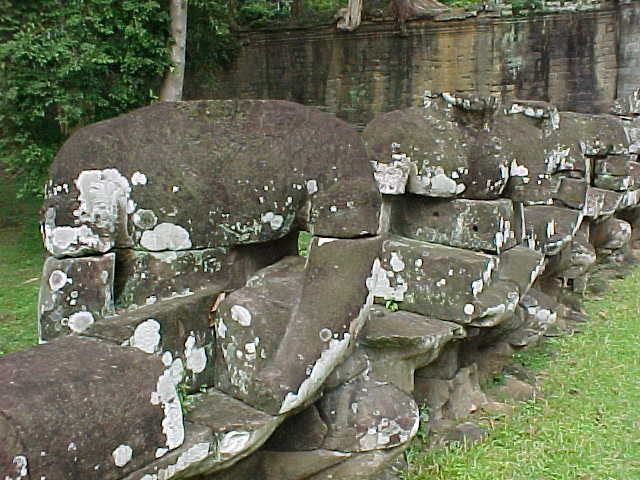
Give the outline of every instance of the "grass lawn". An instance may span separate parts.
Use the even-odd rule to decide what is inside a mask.
[[[36,304],[39,286],[39,281],[44,255],[44,251],[41,242],[38,223],[38,212],[42,200],[34,198],[17,200],[15,185],[2,171],[0,165],[0,355],[37,344]]]
[[[424,452],[419,441],[414,441],[409,454],[413,466],[407,480],[625,480],[640,479],[640,356],[639,352],[640,326],[640,268],[636,268],[628,277],[615,283],[601,300],[587,302],[586,306],[592,321],[581,326],[581,332],[570,336],[546,340],[545,346],[520,356],[519,360],[538,375],[542,384],[542,396],[519,406],[511,418],[499,417],[484,420],[496,426],[482,442],[466,447],[460,445]]]

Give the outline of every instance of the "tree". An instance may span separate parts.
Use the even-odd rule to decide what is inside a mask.
[[[170,57],[173,64],[165,76],[161,89],[160,96],[160,101],[177,101],[182,99],[182,94],[184,82],[186,55],[187,25],[188,0],[170,0],[171,32],[173,39],[173,43]]]
[[[171,64],[168,53],[169,35],[169,15],[161,0],[22,0],[0,0],[2,8],[0,23],[0,102],[0,162],[15,172],[23,174],[24,190],[38,191],[50,162],[64,140],[78,127],[107,118],[146,104],[153,100],[163,74]]]

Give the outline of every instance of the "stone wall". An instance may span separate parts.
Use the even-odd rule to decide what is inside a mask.
[[[288,102],[244,100],[159,103],[78,131],[63,145],[51,169],[41,226],[49,256],[44,266],[39,303],[40,346],[0,358],[0,476],[6,480],[33,478],[155,480],[192,478],[200,480],[390,480],[399,478],[405,449],[423,421],[434,428],[462,418],[490,403],[480,387],[481,380],[497,373],[515,351],[536,343],[551,329],[566,329],[583,318],[578,299],[595,262],[625,263],[640,216],[640,91],[615,103],[616,116],[560,112],[549,103],[443,93],[423,96],[423,106],[389,112],[371,121],[362,134],[329,114]],[[307,258],[296,255],[297,234],[303,230],[311,233]],[[429,418],[421,414],[419,404],[428,406]]]
[[[638,28],[639,3],[603,3],[587,11],[579,1],[578,6],[567,3],[566,11],[572,8],[577,11],[551,12],[530,17],[502,17],[500,12],[479,12],[474,16],[467,14],[443,14],[432,20],[420,19],[408,22],[407,36],[400,36],[397,25],[389,19],[363,23],[355,32],[338,32],[334,26],[246,33],[240,36],[242,47],[238,57],[228,70],[214,73],[206,71],[192,72],[187,75],[185,93],[187,99],[226,98],[286,99],[322,108],[353,124],[364,126],[378,114],[395,109],[419,105],[425,90],[488,94],[511,94],[516,98],[550,101],[563,110],[582,112],[604,112],[617,96],[627,95],[637,86],[640,74],[638,47],[640,40]]]

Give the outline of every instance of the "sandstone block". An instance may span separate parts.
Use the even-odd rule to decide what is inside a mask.
[[[0,422],[0,473],[7,478],[45,478],[119,479],[153,461],[157,448],[166,451],[177,447],[183,442],[183,425],[174,382],[161,380],[171,378],[159,358],[92,339],[68,336],[43,345],[0,358],[0,378],[4,379],[0,394],[0,417],[12,420]],[[15,437],[25,440],[23,445],[16,444]],[[14,470],[19,464],[25,473]]]
[[[498,265],[497,257],[481,253],[393,236],[384,241],[381,262],[381,267],[374,291],[379,300],[390,299],[398,301],[401,309],[440,319],[462,323],[470,323],[476,310],[473,302],[491,280],[492,274]]]
[[[423,198],[416,196],[404,196],[398,198],[393,204],[391,228],[394,233],[413,239],[467,249],[499,253],[516,245],[521,239],[517,237],[517,231],[523,231],[515,225],[520,221],[519,216],[514,214],[512,202],[508,200],[491,200],[485,201],[461,199],[449,200],[439,200]]]
[[[52,165],[45,206],[44,232],[47,249],[56,256],[74,256],[105,252],[115,247],[137,246],[148,251],[189,250],[269,241],[283,237],[293,229],[296,217],[306,221],[305,205],[316,194],[322,195],[329,190],[346,201],[353,197],[379,195],[362,141],[351,127],[329,114],[284,101],[229,100],[160,102],[124,115],[80,129],[64,144]],[[378,219],[373,209],[360,210],[360,223],[352,219],[348,228],[342,223],[334,234],[358,236]],[[357,192],[346,179],[359,185]],[[323,210],[321,202],[315,202],[315,208]]]
[[[106,316],[114,313],[114,285],[115,255],[114,253],[92,257],[59,259],[48,257],[43,268],[38,304],[38,315],[39,335],[41,340],[48,341],[61,335],[72,333],[82,333],[95,322]]]
[[[325,449],[347,452],[367,452],[375,450],[383,450],[404,445],[416,434],[419,423],[418,407],[412,398],[392,385],[361,378],[328,393],[318,402],[318,407],[329,428],[323,445]]]
[[[85,335],[136,348],[148,354],[155,354],[170,362],[177,358],[181,359],[184,366],[184,384],[191,390],[196,390],[201,386],[214,384],[214,361],[213,357],[214,339],[209,317],[212,309],[223,291],[215,286],[189,295],[163,301],[116,316],[106,318],[94,324],[83,333]]]

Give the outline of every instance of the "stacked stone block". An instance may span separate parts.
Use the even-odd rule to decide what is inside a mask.
[[[565,304],[565,291],[581,291],[595,260],[622,261],[626,256],[635,218],[640,188],[634,115],[598,116],[560,112],[547,103],[426,92],[423,107],[391,112],[374,119],[361,136],[336,118],[288,102],[238,101],[162,103],[78,131],[62,148],[52,168],[43,221],[44,242],[51,256],[46,260],[38,309],[42,346],[1,359],[0,372],[21,372],[28,364],[38,375],[11,376],[11,386],[0,394],[0,424],[0,473],[9,479],[45,476],[75,479],[169,480],[182,478],[232,480],[395,479],[402,464],[402,453],[420,426],[420,403],[429,407],[430,424],[463,418],[489,401],[480,388],[481,380],[499,370],[515,350],[538,342],[548,329],[580,317],[578,306]],[[295,255],[297,234],[302,229],[311,233],[308,258]],[[48,389],[23,404],[14,400],[37,388],[39,381]],[[60,423],[50,421],[57,407],[68,413]],[[75,390],[82,383],[63,409],[62,393]],[[187,393],[195,393],[183,412]],[[106,434],[109,421],[119,426]]]

